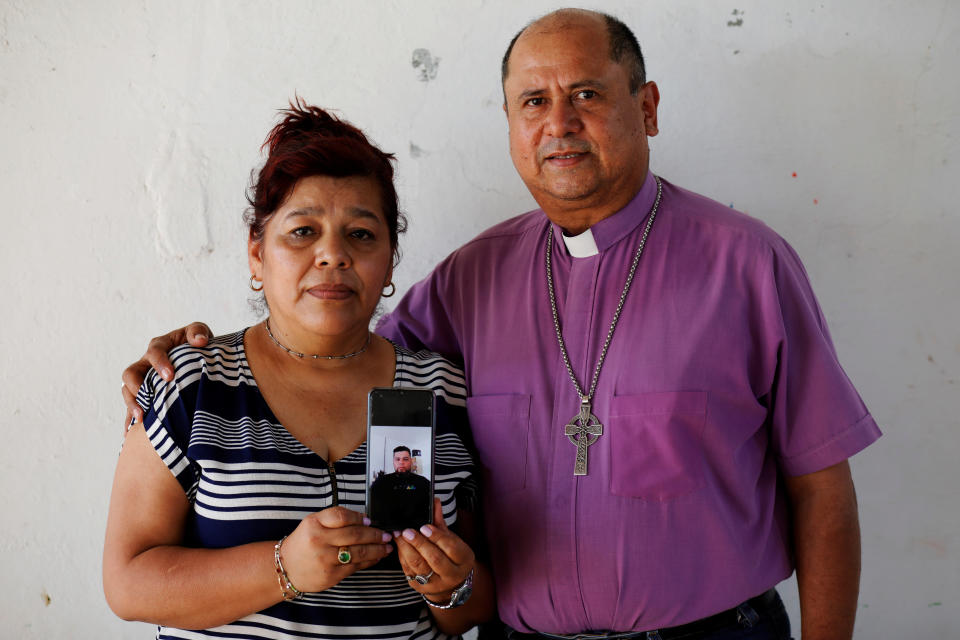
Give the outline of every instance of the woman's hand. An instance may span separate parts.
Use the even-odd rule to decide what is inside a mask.
[[[330,588],[357,571],[373,566],[392,551],[391,535],[369,526],[370,522],[364,515],[339,506],[329,508],[306,517],[284,541],[281,548],[281,561],[291,583],[301,592],[317,592]],[[350,556],[348,562],[341,562],[341,551]]]
[[[421,527],[419,532],[409,529],[395,533],[400,563],[411,587],[436,604],[444,605],[448,604],[453,590],[462,584],[475,565],[474,552],[464,541],[447,527],[444,520],[440,500],[434,499],[434,524]],[[413,576],[430,576],[425,584],[420,584]]]

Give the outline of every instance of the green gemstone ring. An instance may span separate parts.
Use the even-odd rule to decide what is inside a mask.
[[[340,564],[349,564],[351,561],[351,555],[347,547],[340,547],[338,553],[337,558]]]

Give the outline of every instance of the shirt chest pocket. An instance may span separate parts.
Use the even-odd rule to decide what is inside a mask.
[[[691,493],[703,486],[705,460],[703,442],[707,402],[707,392],[694,391],[690,392],[658,392],[612,398],[610,415],[611,461],[610,491],[616,495],[662,501]]]
[[[467,397],[467,409],[472,433],[482,467],[485,488],[494,494],[518,490],[525,486],[526,459],[527,450],[531,396],[520,394],[504,394]]]

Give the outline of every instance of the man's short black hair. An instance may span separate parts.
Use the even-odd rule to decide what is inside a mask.
[[[620,20],[608,14],[600,12],[594,12],[603,17],[605,21],[609,40],[610,51],[609,56],[614,62],[626,64],[629,76],[629,88],[632,95],[636,95],[639,89],[645,82],[645,64],[639,44],[635,36],[628,26]],[[503,86],[507,77],[509,61],[514,45],[522,33],[536,21],[533,21],[517,32],[510,42],[501,62],[501,82]]]
[[[401,445],[394,448],[393,453],[396,453],[401,451],[405,451],[409,454],[412,454],[411,450],[406,446],[402,445]]]

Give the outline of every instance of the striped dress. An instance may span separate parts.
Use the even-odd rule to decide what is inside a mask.
[[[262,540],[274,541],[292,532],[303,517],[335,504],[362,511],[365,503],[366,443],[332,465],[299,442],[279,423],[263,398],[246,361],[242,331],[212,339],[206,348],[180,346],[169,354],[177,372],[175,381],[169,384],[151,371],[137,397],[145,412],[144,422],[150,441],[182,487],[191,504],[183,545],[189,547],[224,548]],[[356,573],[324,592],[306,594],[302,600],[284,602],[226,625],[204,631],[188,631],[160,626],[156,638],[289,638],[358,639],[446,638],[434,625],[421,596],[407,585],[395,552],[375,566]],[[436,392],[435,495],[441,500],[446,524],[455,522],[457,507],[474,508],[476,499],[473,464],[467,449],[465,391],[462,371],[440,356],[425,351],[416,353],[396,345],[395,386],[432,389]]]

